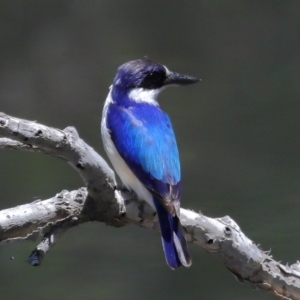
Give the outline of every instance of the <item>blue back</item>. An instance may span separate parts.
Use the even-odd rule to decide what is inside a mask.
[[[131,100],[122,98],[122,104],[115,102],[110,104],[107,114],[107,126],[110,132],[113,143],[121,156],[136,176],[147,188],[167,201],[179,200],[181,195],[181,185],[180,183],[181,177],[179,157],[177,146],[171,123],[168,115],[157,106],[147,103],[138,103]]]

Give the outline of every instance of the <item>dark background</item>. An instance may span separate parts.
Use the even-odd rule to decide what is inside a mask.
[[[266,250],[271,249],[275,259],[292,263],[300,258],[299,230],[300,226],[300,184],[299,157],[300,105],[298,97],[300,90],[300,1],[139,1],[15,1],[1,0],[0,8],[0,111],[25,119],[34,120],[58,128],[75,126],[83,139],[104,156],[99,127],[101,110],[117,67],[126,61],[147,56],[166,65],[170,69],[202,78],[202,83],[192,86],[166,90],[159,98],[161,105],[170,115],[177,137],[181,155],[183,175],[183,194],[182,205],[213,217],[228,215],[235,219],[247,235]],[[192,246],[193,266],[189,269],[169,270],[165,263],[158,233],[131,226],[120,229],[111,228],[99,223],[90,223],[68,231],[46,257],[41,267],[33,268],[23,262],[36,245],[29,242],[0,247],[0,299],[158,299],[273,299],[271,295],[254,291],[248,286],[239,285],[226,268],[198,247]],[[77,173],[64,162],[37,154],[14,151],[0,151],[0,209],[30,202],[37,198],[46,199],[65,189],[76,189],[83,185]]]

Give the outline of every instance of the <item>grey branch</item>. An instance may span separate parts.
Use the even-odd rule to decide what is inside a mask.
[[[51,199],[35,201],[31,203],[0,211],[0,245],[25,240],[42,240],[26,260],[33,266],[40,265],[44,257],[65,231],[84,222],[95,221],[104,222],[109,225],[117,227],[131,224],[150,229],[159,230],[156,214],[149,205],[135,198],[133,194],[116,190],[116,183],[114,173],[100,155],[80,138],[75,128],[69,127],[63,130],[52,128],[38,123],[20,119],[0,113],[0,148],[4,148],[39,152],[65,160],[80,173],[86,186],[74,191],[62,191]],[[240,282],[249,281],[254,287],[268,291],[284,299],[300,299],[300,263],[298,262],[290,266],[285,266],[276,261],[266,252],[261,249],[243,233],[237,224],[228,216],[221,218],[210,218],[198,213],[181,208],[181,222],[185,229],[187,240],[199,246],[222,262]]]

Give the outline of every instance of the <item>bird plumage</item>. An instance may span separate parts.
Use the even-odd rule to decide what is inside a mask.
[[[119,68],[104,106],[102,118],[101,128],[104,147],[116,171],[126,187],[134,191],[140,199],[147,201],[157,212],[160,226],[165,257],[168,264],[174,270],[181,265],[188,266],[192,263],[181,224],[179,219],[181,190],[181,176],[179,155],[175,137],[170,120],[167,114],[161,110],[156,99],[157,95],[167,84],[178,83],[186,84],[196,82],[196,78],[171,72],[163,65],[145,59],[127,62]]]

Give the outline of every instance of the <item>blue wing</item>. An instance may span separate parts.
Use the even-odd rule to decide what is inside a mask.
[[[109,108],[107,115],[107,126],[110,132],[112,140],[116,148],[121,156],[140,181],[155,195],[162,200],[162,204],[166,207],[168,211],[174,213],[174,209],[173,205],[169,206],[166,204],[175,204],[175,210],[177,206],[174,202],[179,202],[181,194],[181,186],[180,182],[181,178],[179,156],[176,141],[170,120],[167,114],[162,111],[159,107],[145,103],[135,103],[135,105],[126,107],[112,103]]]
[[[119,106],[115,103],[111,103],[107,113],[107,126],[110,132],[111,138],[115,146],[119,153],[131,170],[153,195],[153,201],[157,212],[160,225],[163,245],[166,260],[171,269],[175,269],[183,265],[187,267],[191,265],[191,259],[182,228],[179,219],[179,213],[181,190],[181,180],[179,156],[176,141],[169,117],[158,106],[154,106],[146,103],[137,103],[133,106]]]

